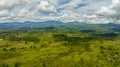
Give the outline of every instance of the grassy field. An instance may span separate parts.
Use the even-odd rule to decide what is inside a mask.
[[[52,22],[39,23],[35,23],[29,22],[31,23],[6,23],[0,24],[0,67],[120,67],[120,25],[114,24],[98,24],[96,25],[92,24],[72,23],[64,23],[56,22],[50,23]]]
[[[76,32],[71,33],[67,32],[45,32],[31,33],[24,32],[20,33],[1,33],[1,37],[4,39],[0,39],[0,67],[120,67],[120,36],[118,35],[113,37],[111,36],[107,37],[103,36],[96,36],[91,34]]]

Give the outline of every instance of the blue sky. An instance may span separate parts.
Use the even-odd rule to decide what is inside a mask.
[[[120,0],[0,0],[0,20],[1,22],[22,21],[41,21],[56,20],[66,22],[72,22],[76,21],[80,22],[95,23],[107,23],[111,22],[116,23],[120,23],[120,5]]]

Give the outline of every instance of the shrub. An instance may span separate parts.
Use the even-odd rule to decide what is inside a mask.
[[[3,48],[3,51],[8,51],[7,48]]]
[[[8,50],[12,51],[15,51],[16,49],[16,47],[13,47]]]

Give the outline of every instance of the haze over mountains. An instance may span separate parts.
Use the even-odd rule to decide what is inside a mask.
[[[35,27],[46,26],[50,25],[48,26],[54,26],[58,25],[56,26],[67,25],[65,26],[69,25],[67,26],[72,25],[74,26],[75,25],[83,26],[92,25],[94,26],[95,25],[101,25],[103,27],[120,27],[120,24],[111,23],[103,24],[92,24],[81,22],[76,22],[78,21],[74,22],[71,22],[65,23],[61,21],[51,21],[39,22],[35,22],[28,21],[24,22],[12,22],[0,23],[0,29],[9,28],[7,29],[12,28],[26,27]]]
[[[106,32],[120,32],[120,24],[111,23],[103,24],[90,24],[82,22],[72,22],[66,23],[59,21],[53,21],[39,22],[33,22],[27,21],[25,22],[14,22],[4,23],[0,23],[0,30],[11,30],[9,29],[16,30],[20,30],[18,31],[25,30],[29,30],[33,29],[34,31],[38,29],[47,31],[48,28],[49,31],[53,31],[57,29],[59,30],[57,31],[65,31],[78,32],[80,31],[85,32],[89,32],[87,33],[95,31],[96,32],[97,31],[98,32],[102,32],[100,31],[108,33]]]

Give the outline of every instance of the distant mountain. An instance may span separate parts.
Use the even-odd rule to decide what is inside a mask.
[[[120,26],[120,24],[110,23],[106,24],[100,24],[101,26],[106,27],[117,28],[119,28]]]
[[[4,23],[0,23],[0,29],[8,29],[13,28],[11,29],[16,28],[29,27],[38,27],[43,26],[41,27],[45,26],[49,26],[47,25],[51,26],[55,26],[58,25],[56,26],[63,25],[84,25],[86,23],[74,22],[66,23],[59,21],[51,21],[39,22],[35,22],[27,21],[25,22],[14,22]]]
[[[74,22],[71,22],[65,23],[61,21],[51,21],[39,22],[35,22],[28,21],[24,22],[12,22],[4,23],[0,23],[0,30],[6,30],[11,29],[15,30],[19,30],[23,29],[21,30],[26,29],[24,30],[29,29],[37,30],[36,29],[42,30],[41,29],[47,30],[48,28],[53,29],[55,29],[63,31],[77,31],[88,32],[92,33],[90,32],[94,33],[95,31],[100,32],[120,32],[120,24],[109,23],[107,24],[88,24],[84,22],[76,22],[78,21]]]
[[[112,31],[116,32],[120,32],[120,24],[109,23],[107,24],[102,24],[99,26],[106,28],[108,28]]]

